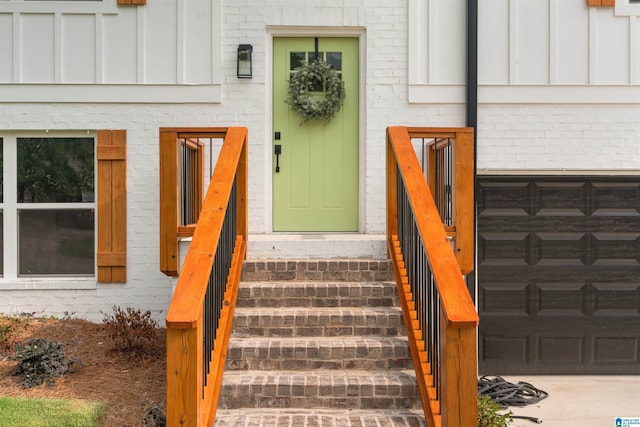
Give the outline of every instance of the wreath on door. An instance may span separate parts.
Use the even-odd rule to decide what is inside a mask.
[[[328,123],[341,108],[346,97],[344,83],[334,68],[323,60],[319,59],[306,62],[293,73],[290,78],[286,102],[303,118],[303,123],[312,120],[323,120]],[[324,97],[320,98],[312,95],[313,88],[321,84],[325,90]]]

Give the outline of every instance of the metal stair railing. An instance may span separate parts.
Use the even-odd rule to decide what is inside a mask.
[[[186,256],[166,318],[167,332],[167,385],[166,420],[168,426],[200,426],[211,425],[215,417],[242,267],[246,252],[247,224],[247,128],[231,127],[225,130],[224,142],[199,215],[192,241]]]
[[[442,219],[419,163],[411,141],[411,135],[421,134],[428,137],[436,133],[437,129],[411,128],[411,134],[406,127],[388,127],[387,135],[387,241],[398,287],[427,425],[439,427],[464,427],[477,425],[477,360],[476,339],[478,316],[464,281],[462,272],[447,235]]]

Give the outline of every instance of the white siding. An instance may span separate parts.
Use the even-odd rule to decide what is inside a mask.
[[[549,8],[548,1],[533,0],[510,1],[510,18],[509,22],[510,34],[510,84],[549,84],[549,59],[550,55],[549,46]],[[492,30],[478,23],[483,32]],[[483,81],[483,76],[479,76],[479,82]]]
[[[108,91],[113,100],[124,102],[140,101],[187,102],[202,102],[205,96],[211,102],[220,102],[222,0],[154,0],[144,7],[115,6],[115,0],[106,0],[102,8],[102,2],[94,2],[93,12],[90,2],[67,3],[49,2],[0,2],[0,60],[0,85],[5,85],[4,92],[6,99],[18,102],[28,102],[36,98],[42,101],[59,102],[103,102],[105,91],[97,85],[129,85],[111,87]],[[15,87],[7,84],[34,83],[53,86],[44,88],[35,86]],[[148,90],[136,86],[157,85],[154,95],[150,95]],[[198,94],[194,85],[206,86],[206,95]],[[181,92],[165,86],[185,86]],[[55,86],[62,83],[70,87]],[[72,85],[84,85],[77,88]]]
[[[589,84],[589,43],[584,42],[589,40],[589,9],[579,2],[557,0],[551,10],[556,12],[552,25],[552,39],[556,41],[551,56],[551,83],[564,84]]]
[[[478,62],[478,73],[482,78],[483,83],[493,85],[509,83],[509,73],[510,69],[509,62],[509,26],[504,25],[505,22],[509,22],[509,0],[492,0],[494,1],[485,2],[482,7],[478,9],[478,21],[483,23],[483,25],[492,28],[492,31],[483,31],[478,37],[478,51],[482,52],[481,57]],[[466,49],[464,46],[458,47]],[[461,85],[464,80],[460,80]]]
[[[19,24],[19,61],[18,65],[19,73],[19,82],[30,83],[34,83],[51,82],[55,81],[55,36],[54,32],[55,28],[55,15],[51,14],[30,14],[21,17]],[[41,34],[46,34],[45,38]]]
[[[590,83],[597,84],[628,84],[630,80],[630,34],[629,30],[631,18],[635,21],[636,17],[611,17],[611,11],[596,9],[592,13],[591,25],[595,34],[595,47],[591,53],[594,57],[593,62],[595,67],[595,71]]]
[[[0,82],[12,81],[13,76],[13,16],[10,14],[0,14]]]
[[[615,16],[613,7],[588,7],[585,0],[488,0],[479,2],[478,67],[479,103],[509,102],[605,102],[617,103],[640,102],[639,72],[640,44],[638,33],[639,16]],[[464,102],[465,67],[463,57],[466,47],[466,39],[450,35],[451,28],[463,35],[466,27],[466,8],[460,6],[461,1],[409,0],[409,14],[424,18],[409,20],[410,49],[409,60],[409,100],[416,103],[443,102]],[[605,99],[595,85],[612,87]],[[543,87],[542,91],[520,91],[519,86]],[[580,101],[575,97],[575,85],[582,85]],[[420,55],[428,51],[428,67]],[[514,90],[512,95],[507,94],[512,86]],[[451,70],[457,66],[457,72]]]
[[[61,17],[62,35],[61,57],[62,77],[62,82],[69,83],[95,83],[96,79],[96,65],[97,61],[96,54],[96,20],[95,16],[87,15],[65,15]],[[78,58],[84,59],[80,62]]]
[[[102,36],[103,54],[103,67],[102,80],[97,83],[117,84],[137,82],[138,67],[137,56],[137,42],[132,41],[131,34],[137,34],[138,14],[136,8],[127,8],[121,10],[118,15],[103,16],[103,33],[110,35],[107,37]]]

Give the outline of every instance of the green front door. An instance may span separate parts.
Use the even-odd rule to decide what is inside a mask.
[[[273,230],[297,232],[314,231],[323,232],[358,231],[358,166],[359,148],[358,99],[359,85],[358,38],[321,38],[317,41],[313,38],[274,38],[273,71]],[[344,82],[346,94],[344,105],[331,121],[311,120],[304,123],[302,117],[286,103],[289,77],[302,62],[315,58],[317,45],[317,54],[336,69]],[[312,96],[323,97],[321,89]],[[276,156],[276,147],[281,154]]]

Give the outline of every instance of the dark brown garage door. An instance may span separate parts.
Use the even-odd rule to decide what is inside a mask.
[[[480,326],[479,349],[480,371],[485,374],[543,373],[566,374],[640,374],[640,177],[609,178],[601,177],[539,177],[480,177],[478,196],[478,261]]]

